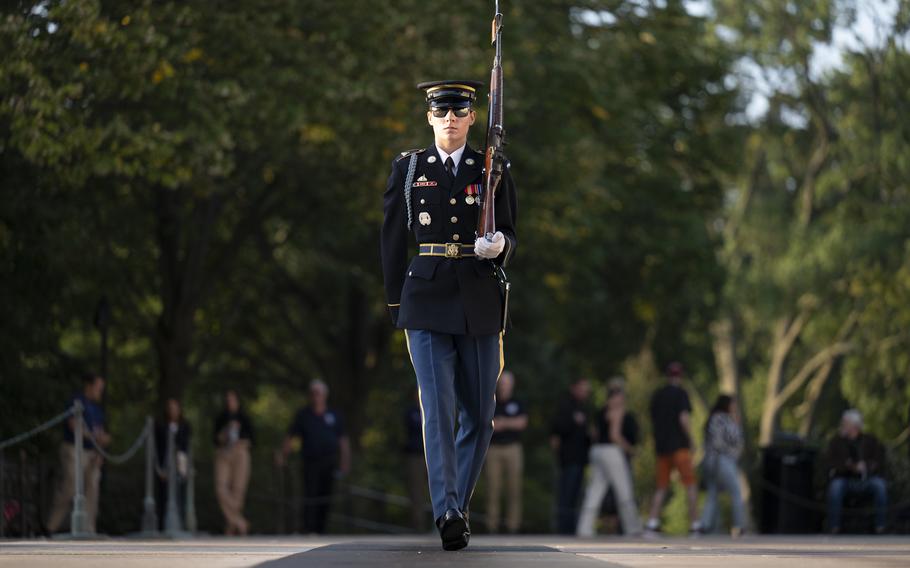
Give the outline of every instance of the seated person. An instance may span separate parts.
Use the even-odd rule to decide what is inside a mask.
[[[830,481],[828,491],[829,528],[832,533],[840,533],[841,515],[844,499],[849,494],[863,494],[872,496],[875,508],[875,533],[884,533],[886,523],[887,493],[886,483],[883,477],[885,452],[882,444],[872,435],[863,433],[863,419],[859,410],[851,409],[843,413],[839,431],[829,444],[827,454]]]

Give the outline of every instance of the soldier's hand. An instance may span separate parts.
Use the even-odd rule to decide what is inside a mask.
[[[505,245],[505,236],[498,230],[493,236],[491,242],[482,236],[476,239],[475,244],[475,253],[478,257],[486,259],[493,259],[500,255],[504,249]]]

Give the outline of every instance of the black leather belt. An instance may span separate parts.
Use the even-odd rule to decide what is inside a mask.
[[[419,256],[436,256],[448,258],[454,258],[471,257],[475,256],[473,244],[450,243],[439,244],[441,243],[425,243],[419,245]]]

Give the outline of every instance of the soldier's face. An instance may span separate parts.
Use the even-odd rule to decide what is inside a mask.
[[[427,113],[428,122],[433,127],[435,139],[440,146],[451,147],[455,149],[466,143],[469,127],[473,125],[476,117],[473,108],[466,117],[456,117],[454,111],[450,110],[444,117],[435,117],[433,113],[429,111]]]

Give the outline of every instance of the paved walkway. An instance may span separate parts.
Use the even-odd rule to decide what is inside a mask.
[[[412,566],[456,568],[477,567],[501,568],[538,567],[570,568],[647,567],[720,567],[746,568],[770,566],[774,568],[855,567],[910,567],[910,537],[748,537],[734,541],[723,538],[641,540],[599,539],[571,539],[543,535],[539,536],[503,537],[479,536],[472,538],[470,548],[450,554],[439,549],[438,539],[427,537],[339,536],[328,538],[305,537],[201,538],[183,541],[116,539],[89,541],[0,541],[0,568],[35,568],[232,568],[236,567],[263,568],[370,567],[388,568]]]

